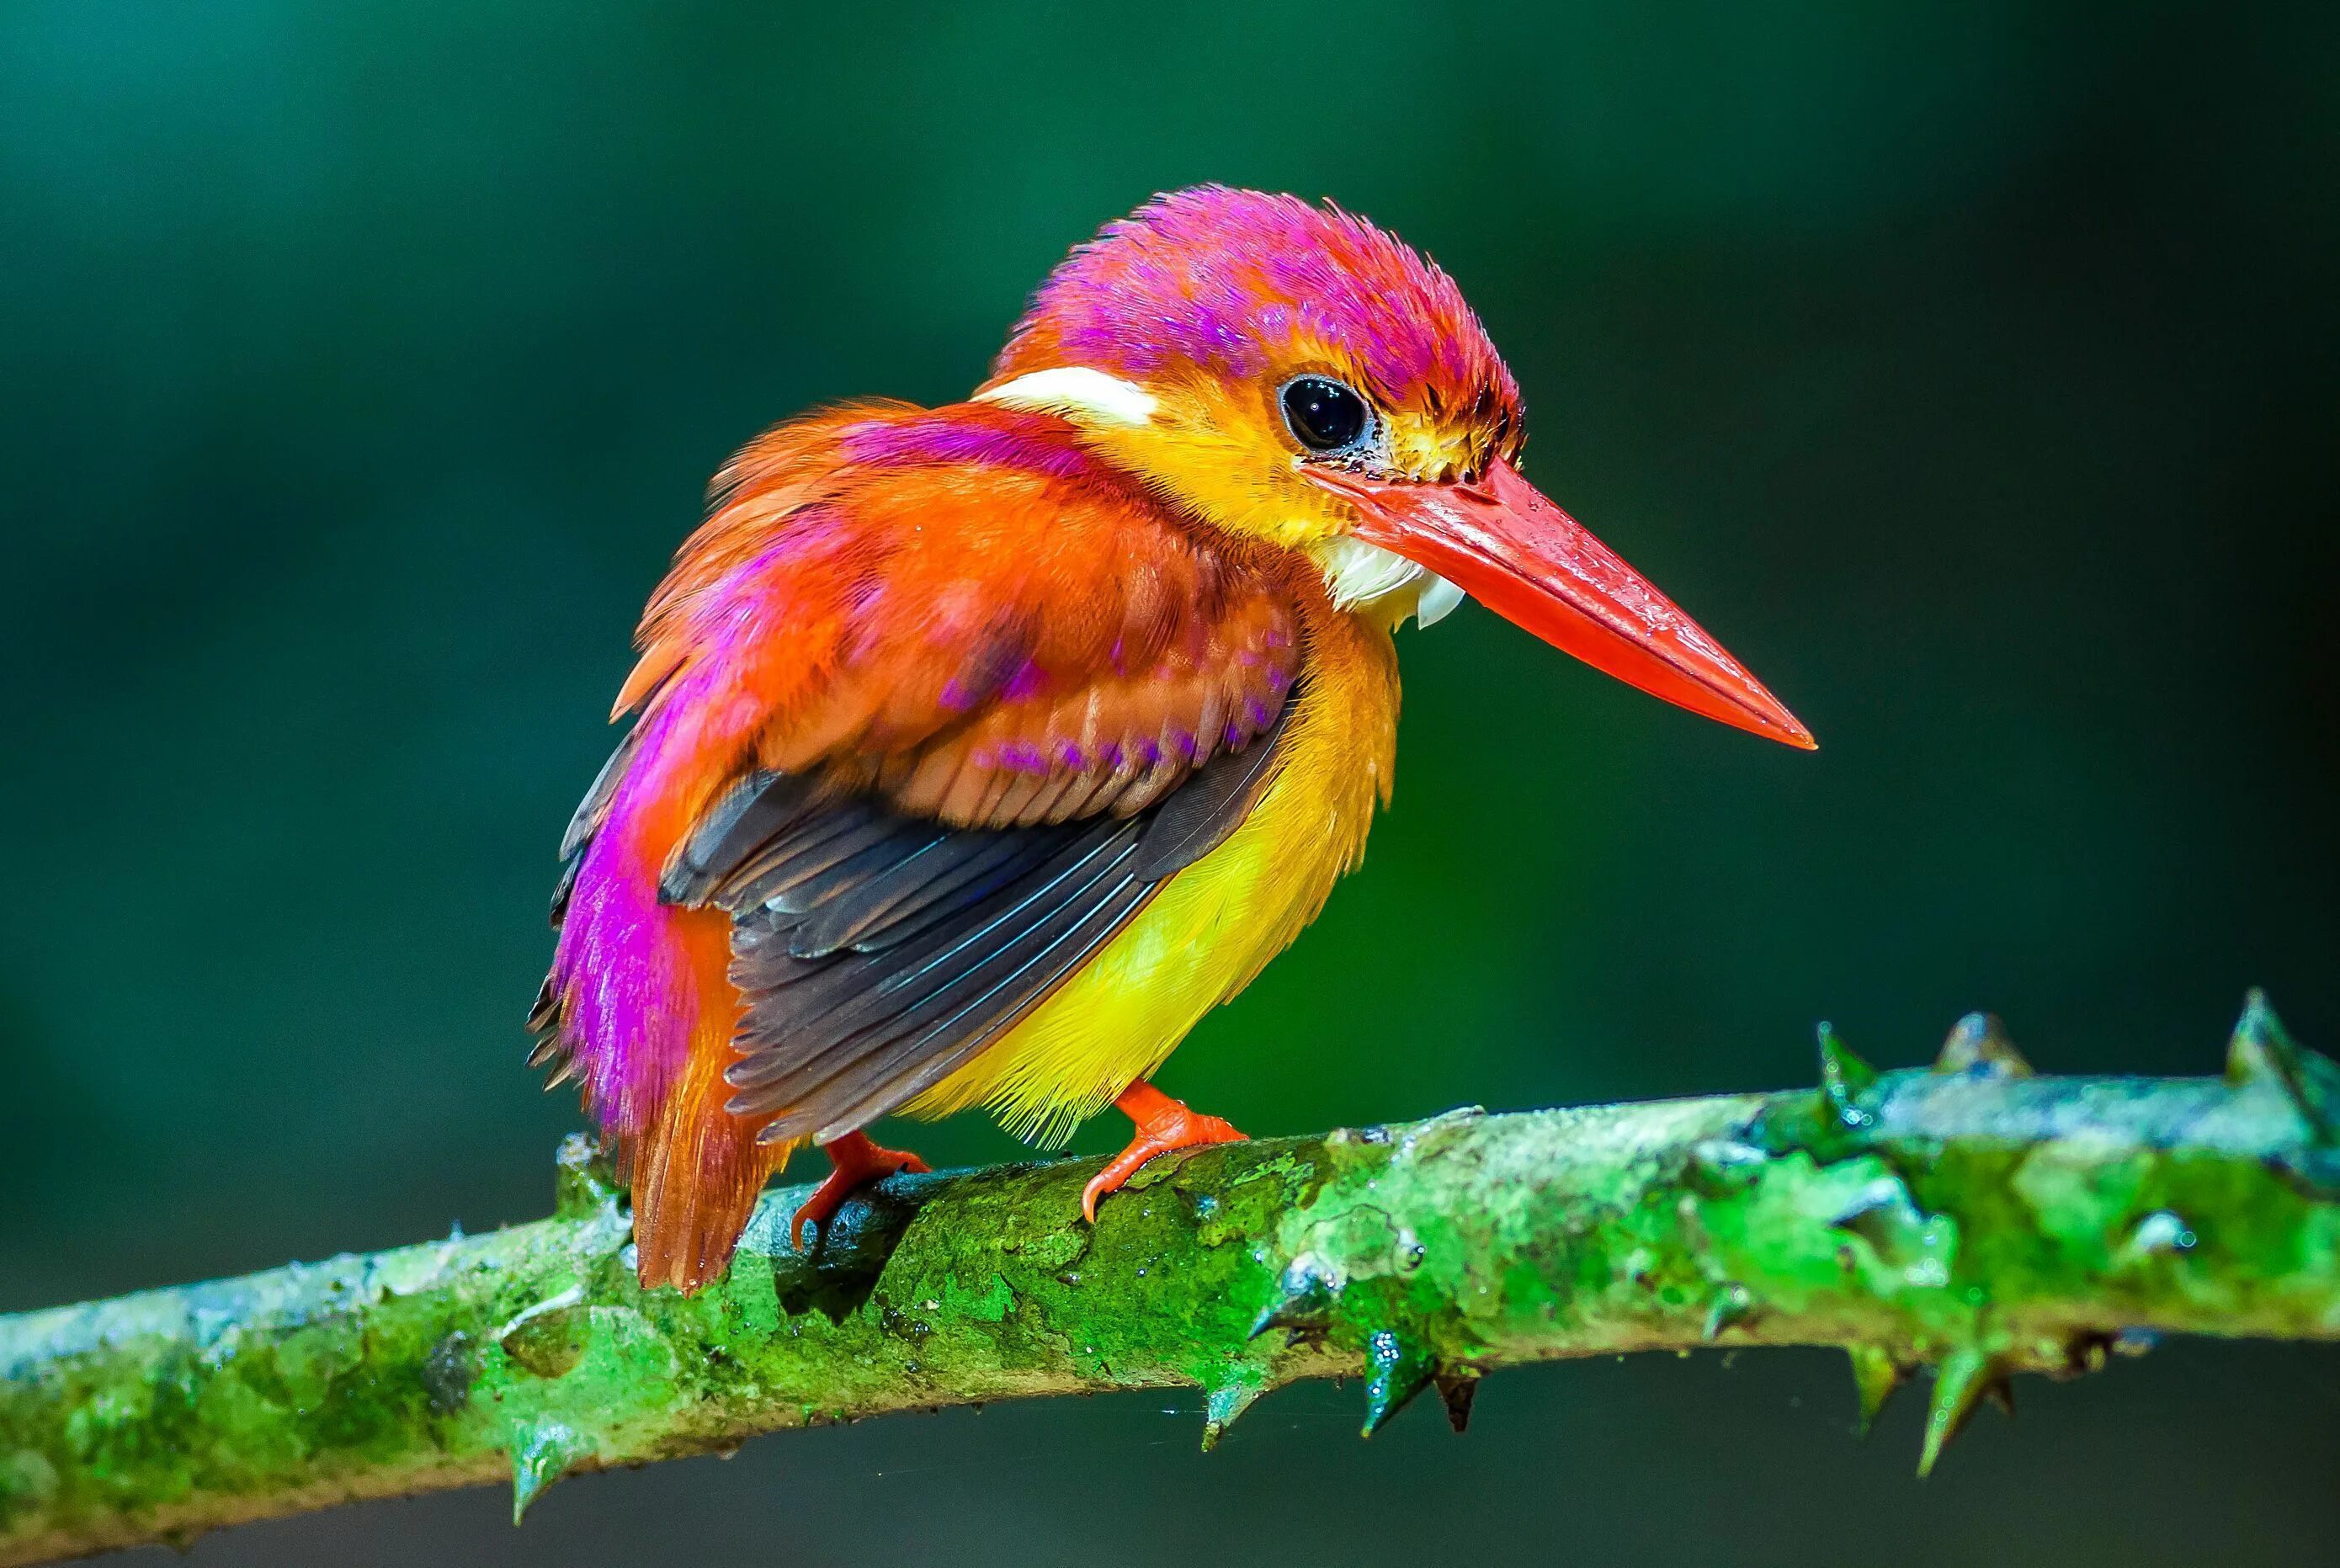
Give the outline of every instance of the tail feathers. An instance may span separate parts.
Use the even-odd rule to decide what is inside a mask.
[[[728,962],[728,923],[719,915],[697,917],[692,923],[709,928],[693,933],[701,1018],[692,1032],[689,1059],[635,1153],[633,1202],[639,1275],[646,1289],[667,1284],[690,1295],[723,1275],[765,1185],[788,1161],[793,1144],[760,1145],[756,1138],[767,1117],[742,1118],[725,1108],[734,1091],[724,1078],[725,1070],[737,1057],[729,1043],[739,1011],[738,997],[723,972]]]
[[[667,1284],[691,1294],[723,1275],[766,1181],[786,1163],[790,1145],[759,1146],[756,1136],[770,1117],[739,1117],[726,1108],[733,1092],[722,1075],[738,1057],[731,1044],[743,1007],[730,978],[730,920],[720,909],[673,908],[659,898],[660,868],[687,819],[669,779],[643,777],[641,759],[657,759],[669,717],[647,719],[621,744],[578,812],[562,848],[566,863],[552,910],[560,938],[552,970],[527,1021],[538,1038],[530,1065],[551,1069],[548,1088],[571,1079],[632,1182],[639,1275],[645,1288]]]
[[[611,1007],[612,987],[569,979],[556,968],[528,1021],[538,1038],[530,1065],[549,1069],[548,1090],[576,1079],[622,1175],[632,1185],[639,1276],[645,1289],[669,1284],[689,1295],[722,1276],[764,1186],[786,1164],[794,1144],[759,1145],[757,1136],[769,1116],[739,1117],[726,1107],[734,1092],[722,1075],[738,1057],[731,1042],[741,1006],[729,978],[729,920],[719,911],[681,911],[652,908],[619,926],[624,946],[643,954],[647,962],[620,967],[620,975],[662,975],[648,995]]]
[[[713,1115],[684,1109],[689,1086],[670,1099],[669,1118],[640,1150],[632,1184],[639,1276],[645,1289],[668,1285],[689,1295],[723,1275],[767,1181],[787,1162],[792,1145],[758,1145],[755,1125],[713,1107]],[[714,1064],[719,1084],[720,1063]]]
[[[680,1168],[672,1146],[652,1146],[652,1157],[640,1161],[634,1185],[639,1277],[645,1289],[669,1285],[689,1296],[724,1275],[767,1180],[783,1165],[790,1150],[788,1146],[755,1146],[751,1131],[743,1139],[726,1129],[710,1129],[719,1136],[700,1140],[696,1170]],[[737,1149],[709,1149],[707,1146],[728,1139],[750,1146],[744,1158]]]

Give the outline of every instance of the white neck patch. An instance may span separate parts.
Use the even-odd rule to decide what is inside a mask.
[[[1314,545],[1309,551],[1324,572],[1329,593],[1336,608],[1386,617],[1393,629],[1410,616],[1425,628],[1448,615],[1465,597],[1462,590],[1429,570],[1385,550],[1345,534]]]
[[[1057,367],[1029,372],[976,394],[974,401],[988,402],[1013,408],[1055,412],[1088,422],[1141,426],[1150,422],[1158,404],[1156,398],[1135,383],[1095,369],[1084,367]]]

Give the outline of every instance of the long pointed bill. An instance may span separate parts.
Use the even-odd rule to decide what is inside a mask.
[[[1435,571],[1499,614],[1593,667],[1693,712],[1804,749],[1817,749],[1810,732],[1742,666],[1657,589],[1499,459],[1475,486],[1382,481],[1330,470],[1311,470],[1310,478],[1353,505],[1361,519],[1356,537]]]

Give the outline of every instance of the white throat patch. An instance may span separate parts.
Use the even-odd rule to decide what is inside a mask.
[[[1309,547],[1324,575],[1335,607],[1384,618],[1393,630],[1410,616],[1425,628],[1448,615],[1465,597],[1462,590],[1429,570],[1385,550],[1345,534]]]
[[[988,402],[1013,408],[1055,412],[1093,422],[1140,427],[1151,422],[1158,400],[1134,382],[1087,367],[1057,367],[1029,372],[976,394],[974,401]]]

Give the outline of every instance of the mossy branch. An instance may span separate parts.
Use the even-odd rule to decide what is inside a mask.
[[[563,1147],[557,1215],[496,1233],[0,1319],[0,1564],[95,1551],[360,1499],[513,1478],[516,1514],[563,1474],[723,1448],[765,1430],[1011,1397],[1173,1385],[1207,1391],[1206,1446],[1263,1392],[1300,1377],[1363,1374],[1367,1434],[1431,1387],[1459,1430],[1482,1373],[1533,1360],[1656,1349],[1805,1344],[1847,1348],[1865,1416],[1917,1367],[1936,1369],[1922,1470],[1980,1400],[2021,1370],[2067,1377],[2164,1333],[2340,1339],[2340,1067],[2294,1047],[2255,996],[2219,1079],[2036,1078],[1987,1019],[1964,1022],[1932,1069],[1877,1074],[1823,1031],[1819,1089],[1499,1116],[1462,1111],[1411,1126],[1213,1148],[1152,1166],[1088,1227],[1077,1216],[1087,1161],[894,1179],[851,1206],[808,1255],[784,1236],[798,1191],[768,1195],[727,1279],[691,1300],[634,1284],[627,1215],[579,1139]]]

